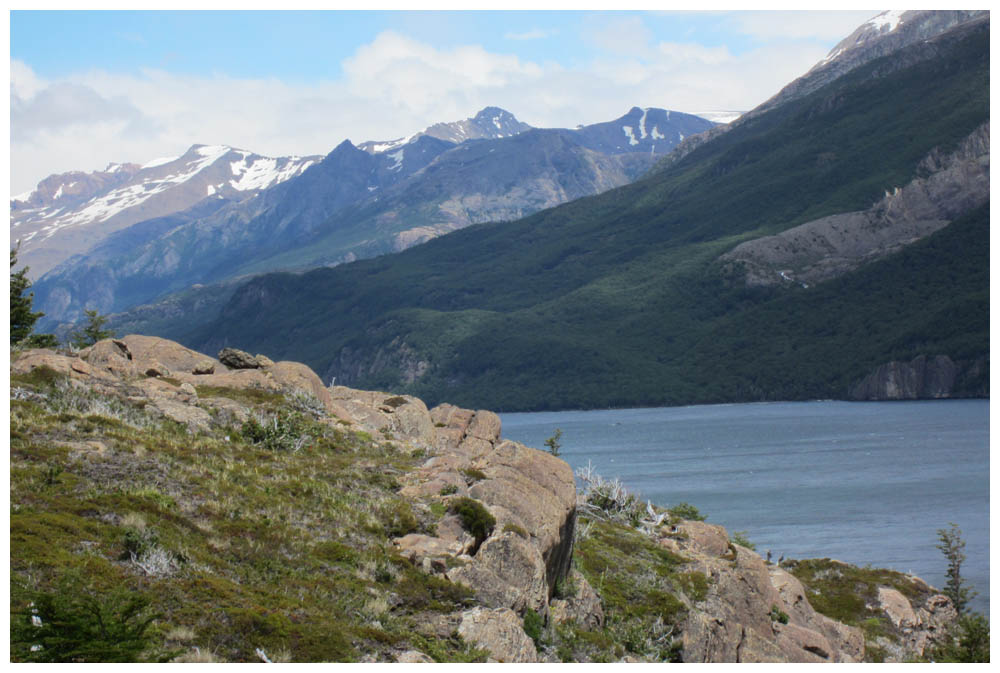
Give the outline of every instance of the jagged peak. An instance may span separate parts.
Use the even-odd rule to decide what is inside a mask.
[[[496,106],[487,106],[478,112],[472,119],[478,121],[487,120],[491,120],[495,117],[508,118],[516,120],[516,116],[504,109]]]

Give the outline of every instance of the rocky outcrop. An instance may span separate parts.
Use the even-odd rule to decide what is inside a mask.
[[[415,436],[429,442],[433,455],[403,483],[403,495],[435,499],[448,505],[454,498],[471,497],[482,503],[496,520],[493,531],[475,551],[467,539],[456,533],[453,520],[442,520],[435,537],[410,535],[396,541],[397,547],[415,561],[439,568],[448,566],[443,559],[453,557],[460,564],[445,573],[449,580],[469,585],[486,606],[510,608],[522,614],[529,608],[545,615],[556,583],[567,575],[571,563],[576,497],[573,475],[567,463],[551,455],[501,438],[501,424],[498,415],[485,410],[473,411],[444,404],[426,412],[433,425],[415,424]],[[383,416],[394,416],[410,402],[396,404],[391,412],[383,412]],[[343,390],[333,394],[343,396]]]
[[[938,355],[931,357],[921,355],[908,362],[894,361],[880,365],[862,379],[850,387],[848,398],[861,401],[931,399],[958,397],[988,397],[988,361],[984,358],[971,361],[954,361],[946,355]]]
[[[220,350],[217,357],[221,363],[232,369],[256,369],[261,367],[261,363],[258,358],[244,351],[233,348],[225,348]]]
[[[515,612],[506,608],[489,609],[483,608],[475,608],[464,613],[457,632],[465,641],[488,651],[493,662],[525,663],[538,661],[534,644],[522,628],[521,621]]]
[[[834,215],[805,223],[778,234],[744,242],[720,258],[726,272],[736,274],[749,286],[796,284],[806,287],[845,274],[861,266],[885,257],[941,229],[958,217],[988,202],[990,194],[989,147],[989,125],[988,121],[967,137],[953,153],[945,154],[936,149],[926,156],[918,168],[919,177],[902,187],[889,192],[868,210]]]
[[[283,393],[289,402],[327,422],[383,435],[380,439],[424,460],[416,469],[398,476],[400,494],[407,497],[423,518],[420,530],[392,540],[397,553],[421,571],[470,588],[479,606],[441,616],[445,637],[457,631],[467,644],[486,650],[493,661],[527,662],[554,658],[553,650],[538,649],[525,630],[525,616],[540,616],[543,622],[576,633],[607,628],[601,595],[572,564],[577,511],[577,493],[573,474],[563,459],[503,438],[500,418],[494,412],[441,405],[429,410],[418,398],[337,387],[326,390],[314,372],[300,363],[262,361],[257,369],[230,370],[225,364],[162,339],[132,335],[119,340],[106,339],[76,354],[42,349],[14,353],[10,371],[21,376],[46,367],[64,375],[72,386],[85,386],[186,426],[190,433],[241,424],[252,410],[235,399],[215,396],[219,388],[234,387]],[[665,525],[650,505],[651,521],[642,521],[644,529],[702,590],[672,594],[684,606],[672,628],[684,662],[855,662],[865,659],[866,640],[860,628],[843,624],[817,612],[809,601],[810,592],[788,569],[770,564],[751,550],[733,543],[723,527],[699,521],[676,520]],[[888,660],[901,661],[920,656],[944,635],[957,616],[950,601],[919,580],[908,578],[904,590],[880,585],[866,609],[875,612],[887,626],[872,642]],[[487,533],[471,533],[457,500],[470,497],[494,519]],[[103,444],[76,442],[65,446],[81,457],[107,452]],[[410,649],[393,655],[400,661],[427,661],[427,655]]]

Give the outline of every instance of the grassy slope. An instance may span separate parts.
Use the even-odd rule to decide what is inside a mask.
[[[301,451],[278,451],[250,441],[235,427],[193,437],[176,424],[155,421],[142,410],[64,386],[45,374],[16,378],[13,383],[36,394],[29,400],[11,401],[11,624],[24,624],[27,603],[52,590],[73,601],[91,596],[110,614],[118,614],[123,595],[141,596],[151,603],[142,615],[156,617],[146,635],[146,647],[127,658],[163,658],[191,652],[194,646],[218,660],[257,661],[256,647],[272,656],[301,661],[348,661],[413,647],[446,661],[483,657],[456,639],[439,638],[426,630],[430,619],[470,604],[469,590],[423,573],[392,552],[391,537],[433,526],[437,515],[396,495],[396,476],[420,462],[421,458],[366,436],[341,431],[297,415],[298,433],[311,438]],[[294,414],[282,396],[206,388],[200,396],[229,395],[268,413]],[[28,651],[32,641],[14,634],[11,655],[16,662],[46,656]],[[149,574],[131,559],[129,551],[162,572]]]
[[[391,538],[411,532],[430,532],[446,510],[439,497],[410,502],[397,494],[400,476],[426,460],[421,449],[409,449],[323,423],[281,395],[259,391],[200,387],[199,398],[228,397],[281,421],[290,434],[308,438],[303,447],[289,451],[290,443],[257,441],[253,430],[218,424],[195,437],[176,424],[156,420],[139,407],[69,385],[58,374],[45,369],[13,377],[11,411],[11,635],[13,661],[77,660],[82,661],[137,660],[258,661],[257,647],[278,661],[392,661],[399,652],[415,648],[440,661],[484,660],[486,654],[467,645],[450,629],[434,622],[476,604],[469,589],[424,572],[393,552]],[[684,559],[662,549],[654,540],[617,522],[582,522],[574,562],[602,597],[607,626],[591,631],[574,622],[545,628],[538,647],[561,660],[615,661],[628,654],[656,660],[676,658],[675,629],[686,613],[680,594],[699,601],[708,587],[705,577],[683,569]],[[95,631],[86,650],[69,651],[31,621],[33,602],[48,629],[70,616],[79,627],[62,632],[77,638],[95,619],[80,617],[85,606],[96,607],[114,635],[105,638]],[[129,639],[121,635],[148,619],[148,628]],[[577,588],[566,581],[557,586],[559,595],[572,596]],[[133,599],[141,609],[130,616],[127,609]]]
[[[842,396],[849,381],[890,358],[946,352],[955,357],[986,353],[986,333],[975,316],[985,299],[982,239],[949,232],[939,238],[948,253],[939,261],[930,250],[919,261],[934,273],[917,274],[907,256],[870,267],[868,279],[883,295],[872,304],[860,280],[840,280],[803,298],[792,292],[742,290],[727,285],[714,270],[713,259],[736,243],[828,214],[867,207],[885,191],[914,177],[917,161],[933,147],[950,148],[988,116],[988,33],[939,48],[943,56],[882,77],[889,61],[875,61],[806,98],[764,115],[704,146],[664,172],[600,196],[582,199],[513,223],[479,225],[435,240],[402,254],[297,276],[272,275],[254,281],[237,295],[220,320],[186,340],[209,348],[224,340],[255,350],[304,361],[323,374],[346,346],[368,363],[398,338],[433,365],[428,375],[409,389],[433,402],[444,399],[505,410],[833,396]],[[361,387],[400,387],[400,372],[389,366],[351,384]],[[928,320],[923,302],[930,295],[936,301],[938,321]],[[963,336],[950,328],[956,320],[973,328]],[[850,318],[856,308],[869,319],[863,326]],[[962,271],[954,267],[967,255],[976,261]],[[782,317],[789,309],[798,317],[790,324]],[[989,226],[981,213],[978,227]]]

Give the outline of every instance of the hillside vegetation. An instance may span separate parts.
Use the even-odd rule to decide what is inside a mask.
[[[754,553],[748,541],[709,523],[688,503],[665,510],[586,469],[574,473],[556,456],[502,439],[498,416],[445,404],[428,410],[418,398],[333,387],[325,390],[304,366],[257,357],[254,369],[234,369],[161,339],[133,335],[76,351],[13,350],[11,367],[10,570],[11,659],[16,662],[237,661],[800,661],[904,660],[931,656],[934,645],[947,644],[957,615],[951,601],[915,577],[822,561],[775,566]]]
[[[920,160],[933,150],[948,152],[989,117],[988,24],[953,32],[862,66],[810,95],[747,121],[642,181],[512,222],[476,225],[399,254],[296,276],[277,274],[257,278],[237,290],[216,320],[193,330],[178,325],[167,334],[208,352],[230,342],[304,361],[324,378],[362,387],[403,389],[436,403],[444,399],[505,410],[647,405],[846,396],[850,384],[888,360],[945,354],[954,359],[984,357],[988,351],[987,308],[988,208],[983,208],[924,241],[857,272],[816,287],[747,288],[723,274],[717,257],[744,240],[775,233],[828,214],[865,209],[885,193],[917,177]],[[957,394],[984,394],[985,378],[961,382]]]

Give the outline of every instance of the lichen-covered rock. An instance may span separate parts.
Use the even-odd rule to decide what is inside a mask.
[[[500,438],[501,432],[501,421],[498,415],[493,412],[485,410],[477,410],[470,423],[466,431],[469,436],[492,443],[496,442]]]
[[[864,655],[864,637],[861,630],[835,621],[817,612],[809,602],[804,588],[798,579],[785,570],[777,566],[769,565],[768,570],[772,584],[780,595],[783,605],[782,609],[788,614],[792,623],[822,634],[829,641],[831,648],[830,653],[835,662],[860,662]]]
[[[674,538],[682,550],[691,550],[714,556],[722,556],[730,553],[730,546],[728,534],[722,526],[710,524],[701,521],[685,520],[673,527]]]
[[[197,373],[204,373],[208,370],[214,371],[218,363],[211,358],[203,354],[185,347],[175,342],[157,337],[138,335],[128,335],[119,340],[125,343],[131,353],[137,368],[141,369],[154,361],[165,367],[173,373]]]
[[[217,355],[218,360],[228,368],[240,370],[245,369],[256,369],[262,367],[257,358],[249,353],[235,348],[223,348]]]
[[[265,376],[269,377],[282,390],[299,390],[315,397],[329,414],[345,420],[350,420],[351,416],[345,409],[334,401],[326,387],[312,369],[305,365],[297,362],[281,361],[265,368]]]
[[[526,663],[539,661],[533,641],[524,631],[520,618],[511,610],[506,608],[488,609],[477,607],[463,613],[461,622],[458,628],[459,635],[467,642],[478,648],[487,650],[494,661],[512,663]]]
[[[919,624],[917,616],[909,602],[899,591],[888,587],[878,587],[878,594],[879,607],[897,628],[911,628]]]
[[[456,556],[462,552],[464,545],[455,541],[449,541],[439,537],[433,537],[421,534],[409,534],[393,541],[396,549],[400,555],[418,565],[426,558],[432,559],[444,558],[450,556]]]
[[[425,653],[415,650],[408,650],[397,655],[396,659],[397,663],[434,663],[433,659]]]
[[[547,584],[545,563],[537,547],[516,533],[503,533],[498,536],[491,536],[483,543],[476,554],[466,565],[451,570],[446,574],[449,580],[467,585],[475,591],[477,597],[490,607],[507,607],[521,613],[530,608],[541,614],[546,613],[549,593]]]
[[[170,370],[155,360],[146,365],[142,373],[146,376],[151,377],[157,377],[161,378],[170,376]]]
[[[511,510],[530,532],[545,561],[547,581],[551,593],[556,581],[568,574],[572,553],[572,543],[576,512],[576,490],[572,470],[566,462],[547,453],[529,448],[516,442],[500,441],[493,451],[480,461],[480,469],[488,478],[472,485],[469,490],[471,496],[489,505],[497,505]]]
[[[155,409],[166,418],[185,425],[191,433],[209,429],[211,422],[211,417],[209,413],[199,407],[164,398],[154,398],[146,410]]]
[[[596,592],[583,575],[574,569],[568,577],[568,583],[573,589],[572,595],[566,597],[551,600],[549,606],[550,618],[554,623],[559,624],[573,621],[583,628],[589,630],[601,629],[604,624],[604,612],[600,598]]]
[[[76,357],[58,354],[48,349],[32,349],[16,355],[11,364],[10,371],[14,374],[27,374],[36,369],[44,367],[75,380],[83,380],[94,379],[106,381],[117,381],[117,376],[110,372],[92,366]]]
[[[120,377],[130,378],[137,375],[137,368],[128,346],[124,341],[116,339],[103,339],[94,344],[86,350],[86,356],[81,350],[81,357],[92,366]]]

